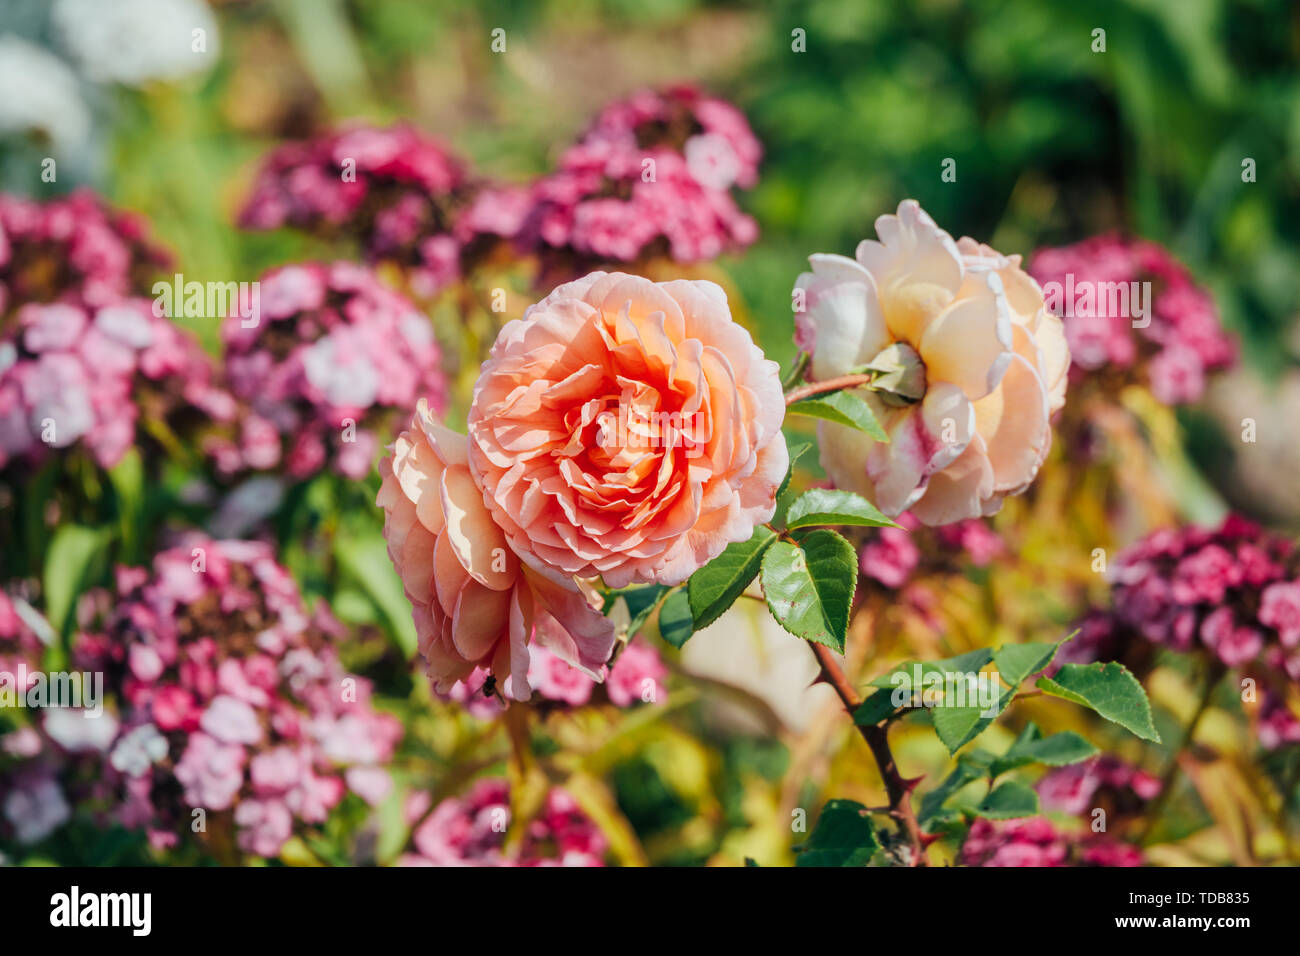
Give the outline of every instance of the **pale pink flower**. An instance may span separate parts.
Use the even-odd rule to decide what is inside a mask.
[[[1020,256],[1005,256],[967,237],[955,242],[911,199],[875,223],[879,240],[863,240],[854,259],[838,255],[812,255],[812,272],[802,274],[795,285],[804,295],[804,308],[796,318],[796,340],[812,354],[812,374],[817,380],[842,376],[877,360],[886,349],[909,368],[915,395],[883,398],[879,392],[862,391],[891,439],[886,444],[846,426],[820,423],[821,462],[837,486],[863,494],[891,517],[909,509],[924,525],[939,525],[996,512],[1005,496],[1022,492],[1033,480],[1051,445],[1050,416],[1063,405],[1069,354],[1060,319],[1046,310],[1040,288],[1020,267]]]
[[[709,281],[654,282],[635,276],[597,272],[560,287],[503,328],[475,386],[469,417],[469,464],[495,520],[524,563],[540,573],[602,578],[612,588],[639,582],[678,585],[732,542],[745,540],[774,513],[776,489],[787,471],[788,453],[780,430],[785,407],[776,363],[765,359],[745,329],[733,321],[723,290]]]
[[[485,505],[484,496],[469,469],[467,439],[438,424],[422,398],[410,426],[396,437],[391,457],[380,462],[382,485],[376,502],[384,509],[387,546],[413,607],[420,648],[434,692],[445,693],[480,666],[490,671],[507,697],[528,700],[529,645],[535,641],[595,680],[612,650],[615,637],[612,622],[595,609],[573,579],[521,563]]]

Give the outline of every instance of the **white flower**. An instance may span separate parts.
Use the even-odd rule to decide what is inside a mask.
[[[153,724],[144,724],[134,728],[122,737],[115,746],[110,756],[110,763],[118,771],[132,777],[139,777],[146,773],[152,765],[159,762],[167,755],[168,749],[167,741]]]
[[[154,79],[175,79],[208,69],[215,60],[219,45],[216,20],[208,6],[199,0],[56,0],[52,17],[59,38],[88,77],[98,82],[115,82],[136,87]]]
[[[88,139],[91,127],[90,114],[81,94],[75,73],[61,60],[47,51],[14,35],[7,34],[0,37],[0,126],[0,132],[25,132],[37,129],[47,134],[56,152],[63,156],[82,148]]]

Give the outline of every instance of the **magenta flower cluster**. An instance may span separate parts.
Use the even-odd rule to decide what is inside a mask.
[[[884,527],[873,531],[860,553],[860,568],[863,575],[890,589],[902,589],[919,573],[953,567],[957,561],[965,561],[976,567],[985,567],[1004,551],[1004,543],[983,518],[968,519],[935,528],[925,528],[907,511],[895,519],[901,528]]]
[[[466,795],[441,800],[416,828],[413,837],[414,851],[400,860],[408,866],[603,866],[608,846],[606,838],[564,789],[552,789],[547,795],[541,812],[529,823],[519,849],[514,854],[505,853],[504,842],[509,820],[509,786],[505,780],[486,778],[475,783]],[[407,812],[418,818],[428,806],[428,794],[420,793]]]
[[[1171,406],[1198,401],[1204,391],[1207,374],[1233,366],[1237,357],[1236,343],[1223,329],[1212,295],[1194,283],[1191,274],[1164,248],[1153,242],[1106,234],[1068,246],[1039,249],[1028,264],[1031,275],[1045,288],[1048,307],[1062,316],[1072,359],[1071,374],[1075,380],[1104,371],[1135,369],[1159,400]],[[1147,314],[1139,316],[1137,302],[1142,302]],[[1141,290],[1149,282],[1149,300]]]
[[[1158,778],[1111,755],[1101,755],[1090,760],[1053,769],[1041,778],[1036,786],[1044,811],[1084,817],[1103,802],[1112,810],[1139,812],[1142,806],[1156,797],[1162,788]]]
[[[219,471],[229,474],[245,469],[267,470],[282,466],[290,476],[304,479],[327,465],[349,478],[360,479],[369,471],[379,447],[379,434],[388,434],[394,417],[408,414],[422,395],[438,413],[445,407],[447,386],[440,368],[441,354],[427,317],[403,297],[381,284],[370,269],[349,263],[297,264],[274,270],[260,279],[260,321],[250,324],[233,314],[223,325],[226,376],[232,393],[248,407],[240,422],[239,440],[213,439],[207,448]]]
[[[730,104],[685,86],[658,92],[645,90],[606,108],[577,143],[564,153],[556,171],[532,186],[533,204],[523,228],[523,239],[546,257],[566,253],[581,262],[635,262],[658,251],[678,262],[693,262],[713,258],[725,251],[750,245],[758,235],[755,222],[738,209],[731,194],[733,187],[749,188],[755,184],[762,150],[743,115]]]
[[[154,312],[153,303],[142,296],[150,274],[166,262],[165,257],[144,241],[138,220],[108,211],[89,193],[82,192],[43,204],[0,195],[0,469],[17,460],[35,466],[53,450],[83,445],[105,469],[116,464],[136,440],[137,423],[143,414],[163,421],[197,409],[204,417],[226,421],[234,415],[234,404],[217,383],[213,365],[193,338]]]
[[[0,314],[26,302],[59,302],[77,305],[91,311],[146,291],[153,276],[170,264],[169,256],[147,239],[144,223],[139,217],[107,208],[91,191],[83,189],[61,198],[40,202],[0,193]]]
[[[1135,636],[1178,651],[1202,651],[1224,668],[1240,668],[1257,678],[1263,690],[1258,727],[1260,740],[1267,748],[1300,741],[1300,722],[1286,705],[1287,694],[1300,682],[1300,561],[1291,542],[1238,516],[1230,515],[1216,531],[1192,527],[1158,530],[1121,554],[1111,572],[1112,604],[1110,611],[1089,614],[1079,637],[1062,649],[1070,660],[1103,659],[1122,653],[1125,643]]]
[[[1004,867],[1039,866],[1140,866],[1145,861],[1139,848],[1104,832],[1063,828],[1045,817],[996,823],[985,819],[976,820],[962,848],[961,858],[964,865]],[[1159,779],[1108,754],[1090,760],[1050,770],[1036,785],[1043,812],[1078,818],[1085,824],[1092,823],[1092,811],[1099,807],[1105,809],[1112,824],[1109,829],[1113,834],[1117,818],[1140,816],[1147,803],[1158,795],[1162,787]]]
[[[317,234],[357,236],[369,261],[396,261],[408,267],[414,293],[428,297],[460,276],[460,249],[463,236],[456,234],[456,212],[465,204],[467,181],[462,163],[436,141],[408,125],[400,124],[385,128],[356,125],[312,140],[281,145],[266,159],[239,217],[243,228],[268,229],[290,226]]]
[[[367,259],[402,265],[416,297],[430,297],[469,270],[480,255],[502,240],[509,240],[518,253],[539,255],[545,275],[580,274],[599,264],[632,263],[660,254],[679,262],[699,262],[751,244],[757,236],[756,222],[738,209],[731,191],[755,186],[762,149],[743,115],[729,104],[686,86],[642,92],[608,106],[575,144],[564,153],[554,171],[527,185],[498,184],[475,178],[439,144],[406,125],[383,128],[358,126],[278,148],[265,161],[239,219],[244,228],[263,229],[290,226],[328,237],[344,233],[358,236]]]
[[[117,707],[91,720],[74,711],[49,710],[41,728],[50,745],[33,759],[43,774],[22,767],[24,793],[55,778],[64,781],[67,803],[90,808],[108,820],[146,831],[155,846],[175,846],[186,834],[218,828],[220,815],[228,814],[240,850],[253,856],[275,857],[299,826],[322,824],[349,790],[373,805],[385,798],[392,785],[386,767],[403,732],[399,720],[373,709],[369,683],[344,671],[335,647],[342,628],[322,611],[309,614],[289,573],[273,559],[270,547],[258,542],[216,541],[195,537],[155,557],[151,568],[118,568],[114,607],[100,628],[79,634],[72,650],[77,669],[105,674],[105,693]],[[204,811],[206,827],[194,827],[195,809]]]
[[[1046,867],[1079,866],[1129,867],[1143,865],[1142,853],[1137,847],[1095,833],[1077,834],[1065,831],[1046,818],[1034,817],[997,822],[982,818],[974,821],[963,844],[960,857],[962,865],[982,867]]]
[[[658,652],[654,647],[640,641],[632,641],[620,653],[612,666],[603,667],[603,682],[599,684],[540,645],[531,646],[528,680],[533,691],[543,700],[574,707],[588,705],[601,687],[607,700],[618,708],[627,708],[642,703],[663,703],[667,696],[666,679],[667,671]],[[505,710],[497,696],[488,696],[484,691],[488,673],[483,668],[476,668],[465,680],[456,683],[443,698],[464,705],[472,715],[481,719],[493,717]]]

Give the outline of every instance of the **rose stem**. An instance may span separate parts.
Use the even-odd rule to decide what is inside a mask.
[[[912,866],[927,866],[922,834],[911,804],[911,794],[914,783],[906,780],[900,774],[889,746],[887,725],[858,726],[858,730],[870,749],[884,781],[889,801],[889,813],[902,827],[911,845],[913,853]],[[862,701],[829,649],[825,645],[809,642],[820,665],[823,678],[833,687],[851,718]]]
[[[786,402],[787,406],[793,403],[817,394],[868,384],[873,380],[874,376],[865,374],[842,376],[804,385],[789,392],[786,396]]]

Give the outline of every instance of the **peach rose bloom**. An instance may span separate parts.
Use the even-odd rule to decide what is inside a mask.
[[[1061,320],[1046,310],[1041,289],[1020,267],[1020,256],[1005,256],[966,237],[956,242],[910,199],[875,222],[879,239],[862,241],[854,259],[837,255],[813,255],[811,272],[800,275],[794,288],[804,291],[804,310],[797,316],[796,341],[812,355],[811,373],[818,380],[844,375],[881,357],[903,363],[912,401],[861,389],[891,440],[885,444],[846,426],[820,422],[821,463],[837,486],[863,494],[891,517],[908,510],[924,524],[938,525],[997,512],[1004,497],[1021,492],[1032,482],[1051,445],[1050,416],[1063,405],[1069,354]]]
[[[524,562],[584,578],[600,576],[615,589],[639,582],[677,585],[732,543],[749,539],[756,525],[772,518],[777,489],[788,467],[788,453],[781,431],[785,405],[776,363],[766,360],[745,329],[733,321],[723,289],[708,281],[655,282],[627,274],[598,272],[561,286],[501,331],[475,386],[469,418],[469,462],[495,519]]]
[[[438,424],[421,398],[409,428],[401,432],[380,466],[382,482],[377,502],[385,511],[384,532],[388,549],[412,606],[421,650],[433,690],[443,694],[479,666],[491,671],[506,697],[528,700],[529,644],[535,641],[598,682],[616,641],[613,623],[590,603],[574,580],[540,574],[521,564],[490,515],[468,466],[467,439]]]

